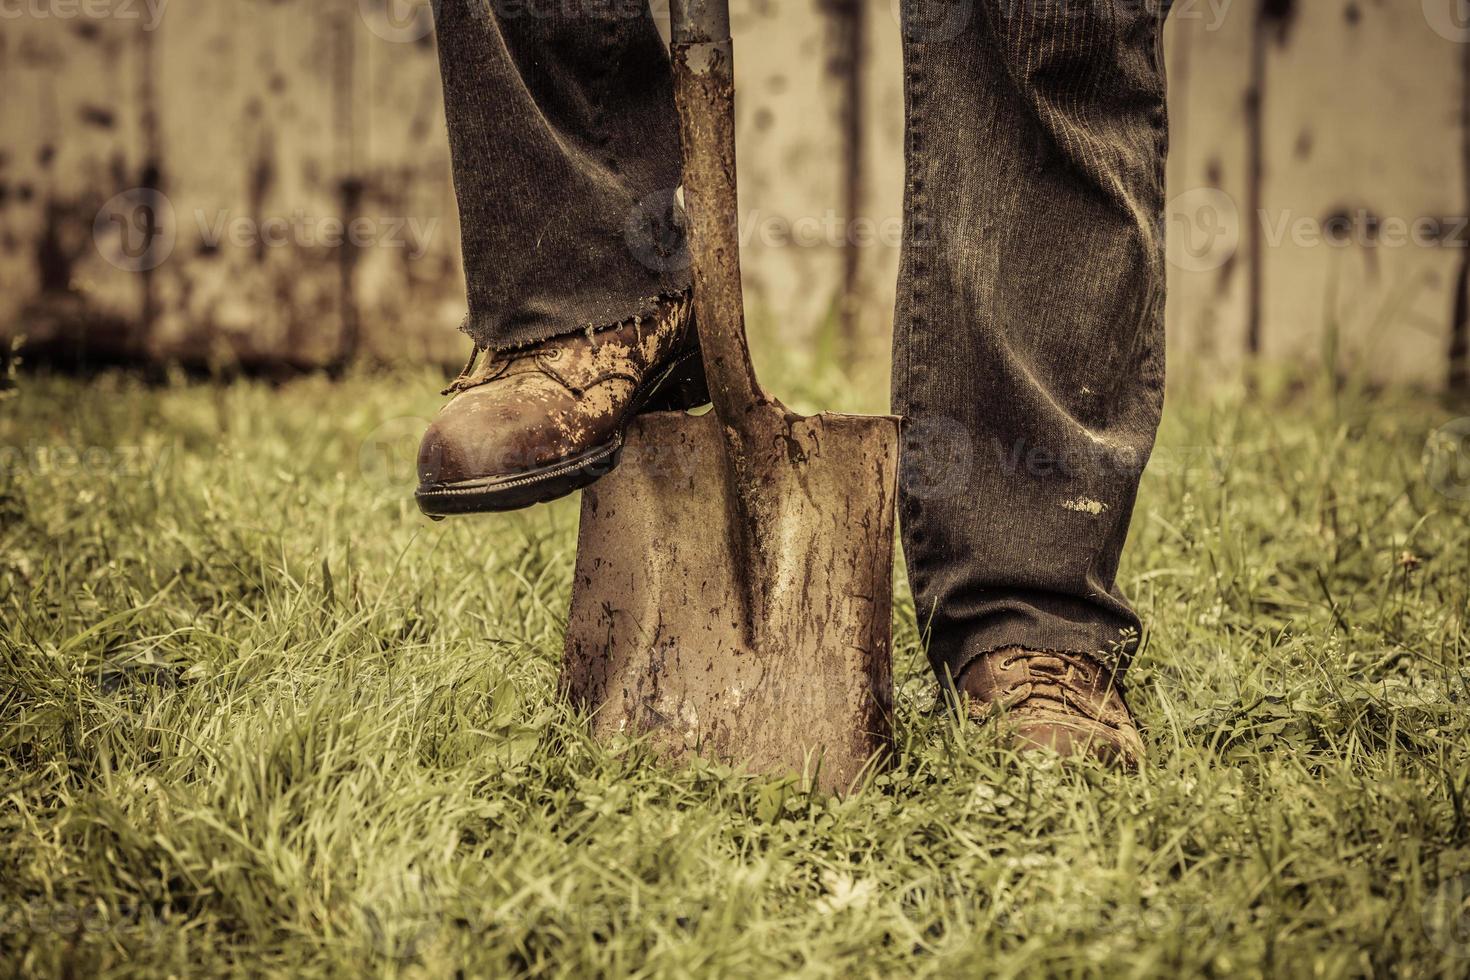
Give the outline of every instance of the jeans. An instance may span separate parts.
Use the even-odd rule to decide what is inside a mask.
[[[906,134],[905,225],[893,343],[893,409],[907,419],[899,504],[904,552],[929,657],[942,683],[980,654],[1011,646],[1088,654],[1122,670],[1138,644],[1141,624],[1115,582],[1119,560],[1162,409],[1164,372],[1164,169],[1168,134],[1161,38],[1169,0],[902,0]],[[469,311],[465,329],[480,346],[506,348],[651,313],[662,297],[689,289],[690,275],[673,193],[680,180],[680,148],[668,57],[648,10],[623,0],[528,5],[520,0],[440,0],[436,22],[456,188],[462,219]]]

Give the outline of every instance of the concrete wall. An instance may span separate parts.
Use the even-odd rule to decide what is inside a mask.
[[[215,0],[209,5],[162,0],[27,0],[5,8],[0,42],[0,329],[82,352],[326,363],[347,353],[454,361],[465,349],[454,330],[463,311],[456,221],[428,12],[403,0]],[[1458,2],[1177,0],[1168,40],[1174,139],[1170,178],[1173,281],[1169,309],[1171,360],[1175,367],[1235,365],[1249,354],[1252,320],[1260,353],[1269,358],[1331,358],[1382,378],[1442,382],[1457,278],[1467,242],[1461,140],[1463,31],[1451,17]],[[823,324],[844,321],[868,346],[882,345],[890,324],[902,190],[902,102],[899,33],[894,0],[737,1],[743,217],[750,305],[779,335],[801,343]],[[863,52],[859,78],[846,69],[855,47]]]

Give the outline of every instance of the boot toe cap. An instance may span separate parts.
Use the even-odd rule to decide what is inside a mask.
[[[1022,751],[1048,750],[1066,758],[1091,758],[1108,765],[1134,769],[1141,760],[1143,752],[1141,740],[1133,729],[1116,729],[1104,724],[1086,719],[1059,716],[1054,718],[1025,718],[1014,723],[1011,734],[1016,748]]]
[[[577,404],[562,393],[531,382],[472,389],[461,393],[435,417],[421,441],[417,461],[417,473],[421,487],[442,486],[517,477],[579,455],[613,437],[614,429],[610,419],[586,418],[576,411]]]

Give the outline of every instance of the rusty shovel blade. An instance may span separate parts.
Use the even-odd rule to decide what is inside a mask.
[[[585,492],[562,684],[574,702],[591,711],[595,733],[643,736],[666,757],[703,753],[760,772],[804,772],[825,790],[851,787],[891,742],[890,618],[893,522],[899,431],[895,417],[795,416],[760,387],[748,352],[739,265],[733,53],[727,0],[671,0],[672,58],[682,137],[696,316],[714,411],[701,417],[673,413],[643,416],[629,429],[620,466]]]
[[[630,429],[621,464],[584,494],[562,686],[573,702],[590,711],[594,734],[645,736],[659,754],[675,759],[696,753],[733,763],[751,772],[805,774],[824,790],[847,790],[884,754],[891,741],[890,627],[893,525],[899,434],[895,418],[827,414],[786,420],[786,429],[752,461],[762,476],[762,538],[774,544],[767,561],[744,546],[746,512],[728,477],[725,437],[716,414],[661,413],[643,416]]]

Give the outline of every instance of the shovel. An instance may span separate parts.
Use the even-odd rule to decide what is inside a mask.
[[[641,416],[629,429],[620,466],[583,493],[574,586],[561,684],[573,703],[591,712],[594,734],[644,736],[657,753],[675,760],[697,753],[761,773],[799,773],[823,790],[843,790],[856,784],[891,744],[890,610],[899,420],[893,417],[794,414],[758,384],[747,347],[739,265],[732,50],[727,0],[673,0],[673,61],[684,152],[684,188],[694,269],[694,306],[714,410],[700,417],[665,412]]]

